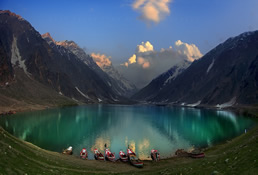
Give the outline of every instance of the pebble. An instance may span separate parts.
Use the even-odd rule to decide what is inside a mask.
[[[11,149],[12,148],[9,144],[9,149]]]
[[[228,163],[229,159],[228,158],[224,161],[227,163]]]

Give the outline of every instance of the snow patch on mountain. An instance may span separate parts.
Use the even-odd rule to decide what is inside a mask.
[[[17,64],[18,66],[18,67],[22,68],[27,75],[31,75],[27,72],[27,68],[25,64],[25,58],[23,61],[20,55],[19,48],[18,50],[17,43],[17,38],[15,37],[13,37],[12,47],[11,52],[12,53],[11,56],[11,61],[12,65],[16,66]]]
[[[88,99],[90,98],[82,92],[80,91],[81,90],[77,87],[74,88],[84,97]]]
[[[188,104],[185,106],[191,107],[195,107],[199,105],[200,105],[201,101],[200,99],[198,102],[192,104]]]
[[[207,75],[212,67],[213,67],[215,60],[213,59],[211,64],[209,66],[207,70]]]
[[[171,74],[170,75],[164,83],[163,85],[165,85],[172,80],[173,80],[179,75],[186,69],[190,66],[190,62],[186,61],[184,61],[172,67],[170,70],[173,69],[175,69],[173,73]]]
[[[234,105],[236,101],[236,97],[233,97],[231,100],[225,103],[221,104],[217,104],[216,107],[222,109],[220,108],[225,108],[230,107]]]

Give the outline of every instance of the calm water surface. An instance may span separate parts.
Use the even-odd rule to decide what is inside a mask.
[[[149,159],[150,150],[154,148],[159,150],[162,158],[172,156],[177,149],[182,148],[187,150],[194,146],[201,147],[209,146],[232,138],[243,133],[247,129],[251,127],[254,123],[251,119],[238,116],[231,112],[202,109],[171,107],[141,106],[103,105],[89,105],[85,106],[79,106],[31,112],[21,113],[15,115],[0,117],[0,125],[12,134],[22,139],[32,143],[42,148],[59,152],[71,145],[73,147],[75,155],[79,155],[80,150],[85,147],[89,153],[89,158],[93,160],[93,149],[97,148],[103,151],[105,142],[110,147],[111,151],[115,153],[117,158],[120,150],[126,151],[128,145],[138,154],[141,159]]]

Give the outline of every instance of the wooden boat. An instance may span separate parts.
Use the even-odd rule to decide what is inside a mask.
[[[108,148],[106,148],[105,153],[105,159],[111,161],[115,161],[115,154],[111,152]]]
[[[80,158],[85,160],[86,159],[88,158],[88,154],[86,148],[83,148],[80,153]]]
[[[205,156],[206,155],[202,152],[200,153],[189,153],[189,156],[193,158],[204,158]]]
[[[196,149],[191,152],[188,152],[183,149],[179,149],[175,152],[175,156],[176,155],[179,157],[185,157],[200,158],[204,158],[205,156],[204,151],[203,153],[200,149]]]
[[[119,154],[119,159],[124,162],[127,162],[128,160],[128,156],[122,151],[120,151]]]
[[[156,161],[156,162],[160,160],[160,155],[158,151],[154,149],[152,149],[151,152],[151,156],[152,160]]]
[[[202,150],[198,148],[195,148],[194,150],[189,153],[188,152],[189,157],[196,158],[204,158],[205,156],[204,152],[202,152]]]
[[[95,149],[94,150],[94,158],[97,160],[104,160],[104,156],[97,148]]]
[[[63,150],[63,152],[61,153],[68,155],[72,155],[73,154],[72,147],[72,146],[68,147],[67,149]]]
[[[189,153],[183,149],[178,149],[175,153],[176,156],[179,157],[189,157]]]
[[[141,168],[143,167],[143,162],[139,160],[135,153],[130,149],[128,147],[127,151],[127,154],[129,162],[134,166]]]

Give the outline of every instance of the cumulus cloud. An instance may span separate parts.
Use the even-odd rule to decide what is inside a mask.
[[[141,14],[140,19],[141,19],[148,22],[153,22],[158,23],[168,15],[170,14],[169,3],[173,0],[135,0],[133,4],[132,5],[133,9],[139,11]]]
[[[194,61],[194,60],[199,58],[203,56],[202,55],[197,46],[193,44],[189,44],[185,43],[180,40],[179,40],[175,42],[175,46],[176,50],[182,54],[186,55],[189,61]]]
[[[136,52],[144,52],[153,51],[154,49],[152,44],[148,41],[145,43],[143,42],[139,45],[137,45]]]
[[[159,51],[155,51],[153,45],[149,41],[143,42],[139,45],[137,45],[136,49],[135,54],[131,57],[123,64],[118,67],[119,72],[125,77],[129,80],[133,82],[139,89],[145,86],[153,79],[173,66],[185,60],[187,60],[191,62],[203,56],[196,45],[192,44],[185,43],[179,40],[174,43],[174,48],[171,46],[165,49],[163,48]]]
[[[96,63],[100,68],[103,68],[105,66],[110,66],[111,64],[110,57],[111,59],[110,55],[108,58],[105,54],[96,53],[92,53],[91,56]]]

